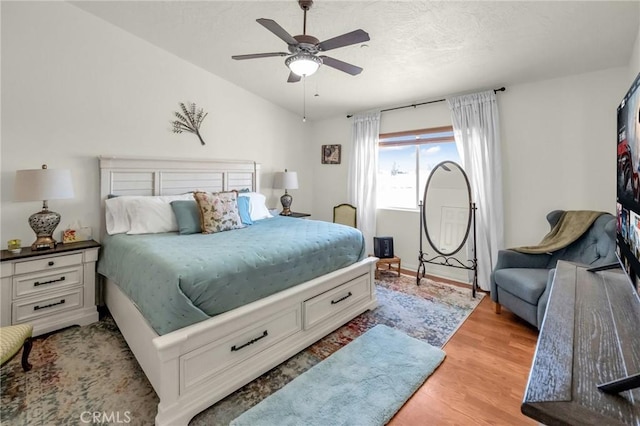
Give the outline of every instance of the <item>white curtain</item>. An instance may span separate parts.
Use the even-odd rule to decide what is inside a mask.
[[[377,146],[379,134],[380,112],[354,114],[352,126],[352,154],[350,158],[348,186],[349,202],[357,207],[357,226],[364,235],[367,253],[373,253],[373,238],[376,232],[376,186],[378,167],[378,151]]]
[[[484,290],[490,290],[490,274],[497,259],[498,250],[503,248],[503,204],[500,137],[499,132],[499,118],[496,97],[493,91],[479,93],[448,98],[447,100],[451,113],[456,144],[462,161],[462,165],[470,180],[473,200],[476,204],[476,244],[478,267],[478,285]]]

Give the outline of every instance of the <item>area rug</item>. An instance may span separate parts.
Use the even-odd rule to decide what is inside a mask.
[[[98,322],[84,327],[73,327],[41,339],[35,339],[30,358],[33,369],[25,375],[18,356],[2,368],[0,376],[0,425],[23,425],[82,424],[88,413],[96,413],[106,419],[105,424],[127,421],[129,425],[148,425],[153,423],[157,410],[158,399],[111,317],[106,316]],[[450,337],[480,302],[482,293],[475,299],[471,299],[471,290],[426,279],[417,287],[413,276],[399,276],[383,273],[376,286],[379,305],[375,310],[366,312],[319,341],[196,416],[191,420],[191,425],[225,425],[292,380],[377,324],[383,324],[437,347],[442,347]]]
[[[420,340],[410,337],[398,330],[379,324],[293,380],[283,388],[268,397],[231,422],[231,426],[278,426],[375,425],[385,425],[442,361],[446,355],[442,350]]]

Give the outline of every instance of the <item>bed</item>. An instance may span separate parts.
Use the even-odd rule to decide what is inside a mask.
[[[127,278],[109,273],[112,278],[101,277],[105,302],[128,344],[159,397],[158,412],[155,421],[158,426],[185,424],[195,415],[365,311],[377,306],[374,283],[375,258],[361,256],[330,272],[324,272],[322,264],[313,267],[323,274],[315,277],[298,274],[304,281],[259,297],[253,301],[237,301],[224,308],[201,295],[198,310],[208,312],[206,316],[168,326],[160,325],[149,313],[163,308],[144,306],[143,299],[136,301],[130,289],[136,287],[136,282],[121,285]],[[124,157],[100,157],[101,202],[114,195],[167,195],[180,194],[197,188],[212,192],[248,189],[259,193],[260,166],[252,161],[187,160]],[[227,231],[254,240],[249,233],[274,226],[283,221],[306,228],[340,226],[317,221],[276,217],[246,229]],[[170,247],[183,246],[186,251],[198,240],[206,240],[210,235],[183,236],[175,234],[156,236]],[[279,279],[269,280],[266,265],[255,261],[257,271],[265,271],[259,278],[267,286]],[[118,239],[105,235],[103,223],[104,256]],[[143,276],[138,284],[151,284]],[[290,244],[284,239],[273,244]],[[320,252],[315,252],[316,259],[324,257]],[[142,237],[137,239],[144,242],[152,237]],[[209,260],[201,259],[204,266]]]

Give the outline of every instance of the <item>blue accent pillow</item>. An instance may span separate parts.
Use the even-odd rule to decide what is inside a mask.
[[[202,231],[200,219],[200,212],[197,203],[193,200],[175,200],[170,203],[176,218],[178,225],[178,230],[180,234],[186,234],[201,233]]]
[[[249,212],[250,198],[242,196],[244,197],[238,197],[237,201],[239,214],[241,219],[242,223],[246,225],[252,225],[253,223],[250,216]]]

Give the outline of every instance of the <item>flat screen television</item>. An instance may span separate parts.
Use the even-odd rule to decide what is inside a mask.
[[[616,207],[617,217],[617,252],[620,262],[629,275],[636,289],[640,290],[640,148],[640,74],[639,74],[617,108],[617,203]]]
[[[628,91],[617,108],[617,203],[616,207],[617,219],[617,255],[621,265],[627,272],[636,291],[640,291],[640,149],[640,74],[638,74]],[[616,393],[640,387],[640,372],[609,382],[598,385],[599,390],[609,393]]]

